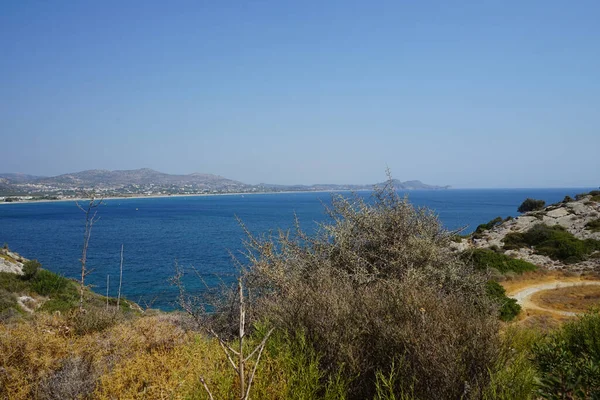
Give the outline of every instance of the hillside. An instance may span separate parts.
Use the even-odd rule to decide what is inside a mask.
[[[490,249],[513,258],[520,259],[550,270],[589,271],[600,271],[600,191],[593,191],[589,193],[578,195],[576,199],[566,198],[562,202],[550,205],[539,210],[527,212],[517,217],[503,220],[500,217],[485,224],[480,225],[474,233],[453,244],[454,249],[460,251],[471,249]]]
[[[220,293],[208,311],[206,301],[214,298],[185,291],[183,269],[177,269],[172,281],[180,290],[179,305],[186,313],[143,310],[128,302],[85,291],[83,307],[79,303],[78,283],[42,269],[36,261],[27,261],[5,247],[0,253],[7,263],[18,266],[16,273],[0,271],[0,398],[21,399],[249,399],[424,399],[511,399],[566,398],[596,398],[600,390],[597,378],[600,365],[596,341],[600,325],[600,313],[593,311],[542,334],[540,324],[534,330],[509,320],[548,311],[566,318],[585,312],[600,299],[600,280],[582,280],[546,279],[543,285],[522,287],[524,280],[540,273],[532,264],[503,255],[533,238],[526,235],[533,229],[543,229],[532,239],[556,240],[557,246],[529,246],[538,253],[582,243],[594,247],[597,224],[598,201],[594,192],[517,218],[523,226],[509,225],[512,220],[491,222],[454,245],[494,254],[506,287],[490,280],[491,266],[472,269],[471,262],[448,251],[449,235],[438,220],[415,209],[388,185],[376,194],[372,205],[359,198],[338,198],[331,208],[335,219],[323,227],[331,236],[312,235],[299,231],[297,236],[283,235],[248,240],[248,250],[257,254],[236,285]],[[566,303],[561,299],[579,296],[583,301]],[[507,232],[499,241],[492,234],[503,229]],[[582,255],[587,262],[600,248]]]

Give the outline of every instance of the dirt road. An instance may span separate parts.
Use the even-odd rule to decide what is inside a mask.
[[[560,281],[555,281],[547,282],[531,285],[511,293],[507,293],[507,296],[516,299],[524,310],[529,309],[544,311],[565,316],[574,316],[578,314],[574,312],[563,311],[545,308],[539,306],[531,301],[531,296],[535,293],[546,290],[575,286],[600,285],[600,281]]]

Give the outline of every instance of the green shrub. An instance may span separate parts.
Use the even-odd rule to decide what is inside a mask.
[[[496,218],[484,224],[480,224],[476,229],[472,236],[475,238],[481,238],[483,232],[487,231],[500,224],[504,221],[501,217],[496,217]]]
[[[41,264],[36,260],[31,260],[24,263],[22,269],[23,273],[23,277],[25,280],[29,280],[35,277],[38,272],[39,268],[40,270]]]
[[[587,193],[581,193],[576,195],[576,199],[579,200],[580,200],[587,196],[592,196],[591,200],[596,202],[600,201],[600,190],[593,190]]]
[[[123,321],[123,315],[120,313],[115,313],[113,309],[107,310],[104,308],[89,307],[83,312],[76,310],[72,310],[68,317],[68,323],[72,328],[74,333],[81,336],[97,332],[101,332]]]
[[[483,393],[483,399],[488,400],[526,400],[537,399],[535,391],[537,387],[537,372],[532,362],[531,350],[534,343],[540,340],[540,335],[536,330],[524,329],[513,325],[507,327],[503,334],[501,350],[496,364],[491,370],[490,384]]]
[[[565,196],[562,202],[562,203],[566,203],[574,201],[574,199],[567,195],[568,196]]]
[[[593,252],[600,249],[600,241],[591,239],[581,240],[576,238],[562,227],[557,225],[551,227],[544,224],[537,224],[524,233],[511,233],[505,236],[503,240],[505,249],[515,249],[525,247],[533,247],[536,253],[548,256],[553,259],[562,261],[566,263],[576,263],[584,260]]]
[[[31,289],[35,292],[39,294],[44,296],[48,296],[63,293],[72,283],[67,279],[59,275],[54,273],[47,270],[40,269],[31,283]]]
[[[78,307],[79,298],[77,294],[73,291],[74,292],[55,295],[44,303],[40,308],[41,311],[52,313],[56,311],[65,312],[72,310]]]
[[[29,288],[29,283],[21,279],[19,275],[13,273],[5,272],[0,272],[0,288],[12,293],[18,293],[24,291]]]
[[[489,281],[487,284],[487,292],[500,306],[500,319],[504,321],[509,321],[515,318],[521,311],[521,307],[516,300],[511,298],[507,297],[504,287],[495,281]]]
[[[534,345],[533,350],[534,356],[533,360],[541,375],[539,393],[541,397],[552,399],[594,399],[600,397],[600,315],[597,310],[585,314],[576,321],[565,324],[560,330],[550,335],[543,341]]]
[[[0,312],[2,312],[11,308],[16,308],[17,306],[17,299],[14,293],[12,293],[2,288],[0,288]]]
[[[347,384],[340,375],[327,379],[326,372],[320,368],[320,357],[307,340],[305,334],[299,331],[292,337],[282,331],[276,331],[270,338],[265,349],[266,357],[277,359],[287,382],[286,392],[284,398],[292,400],[331,399],[344,399],[347,389]],[[262,338],[268,330],[260,325],[256,336]]]
[[[512,258],[503,254],[487,249],[475,249],[471,250],[468,250],[462,254],[463,259],[467,260],[471,260],[476,269],[484,271],[489,268],[493,268],[503,273],[511,271],[518,273],[521,273],[527,271],[532,271],[538,269],[535,265],[523,260]]]
[[[518,212],[522,213],[539,210],[544,208],[545,204],[545,201],[528,198],[518,207]]]
[[[586,228],[594,232],[599,232],[600,230],[600,218],[595,220],[590,221],[586,224]]]

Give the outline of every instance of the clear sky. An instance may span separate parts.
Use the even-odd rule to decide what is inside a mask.
[[[386,164],[397,179],[466,187],[587,187],[600,185],[600,1],[588,1],[332,1],[5,1],[0,3],[0,171],[52,175],[88,169],[132,169],[146,167],[169,173],[207,172],[250,183],[370,183],[383,180]]]

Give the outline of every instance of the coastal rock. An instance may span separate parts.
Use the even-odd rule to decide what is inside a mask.
[[[29,261],[18,254],[11,251],[7,249],[0,249],[0,272],[6,272],[18,274],[20,275],[23,274],[22,268],[24,262]]]
[[[529,212],[510,220],[505,221],[489,230],[480,233],[477,238],[464,239],[459,243],[452,243],[451,248],[455,251],[460,252],[472,248],[495,248],[503,250],[504,246],[503,239],[510,233],[522,233],[527,231],[538,224],[544,224],[550,226],[561,226],[579,240],[591,239],[600,240],[600,231],[594,231],[586,225],[600,217],[600,202],[592,201],[589,195],[573,201],[551,205],[542,210]],[[533,249],[522,248],[517,250],[506,250],[505,255],[525,260],[538,266],[552,270],[569,270],[578,272],[588,270],[600,271],[600,252],[591,255],[587,260],[573,264],[565,264],[540,254],[535,254]]]

